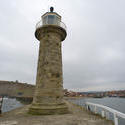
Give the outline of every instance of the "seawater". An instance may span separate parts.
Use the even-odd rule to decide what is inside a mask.
[[[121,112],[125,114],[125,98],[121,98],[113,97],[115,98],[109,97],[105,97],[107,98],[81,98],[69,100],[76,104],[83,106],[85,106],[85,102],[89,102],[93,103],[100,104],[107,106]],[[119,125],[125,125],[125,119],[119,118],[118,123],[119,121]],[[110,119],[113,120],[113,114],[110,114]],[[98,109],[96,110],[101,110],[99,109]]]
[[[3,101],[2,108],[2,112],[7,112],[22,106],[24,105],[22,104],[14,98],[4,98]]]

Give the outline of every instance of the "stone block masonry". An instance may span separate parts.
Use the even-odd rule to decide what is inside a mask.
[[[66,105],[63,101],[63,84],[62,65],[62,59],[61,46],[61,42],[64,38],[62,37],[66,37],[66,33],[64,30],[57,26],[45,26],[35,31],[37,32],[36,35],[40,41],[39,58],[38,62],[37,75],[36,84],[36,88],[32,105],[28,113],[41,115],[54,114],[63,114],[68,112],[68,109]]]
[[[61,16],[59,15],[55,12],[53,12],[54,7],[50,7],[50,12],[45,13],[42,17],[41,23],[37,23],[38,25],[38,27],[36,27],[35,35],[38,40],[40,41],[39,52],[39,56],[37,72],[36,85],[36,87],[34,95],[33,102],[30,108],[29,109],[29,113],[32,114],[42,115],[55,114],[63,114],[68,113],[68,108],[66,104],[64,103],[63,98],[63,82],[62,63],[62,62],[61,42],[64,40],[65,40],[67,34],[65,28],[61,26]]]

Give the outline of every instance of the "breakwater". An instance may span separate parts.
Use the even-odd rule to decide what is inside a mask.
[[[3,113],[2,117],[0,119],[0,125],[32,125],[51,125],[49,124],[54,125],[102,125],[100,124],[107,125],[113,125],[111,121],[108,121],[96,115],[94,115],[91,113],[77,106],[72,104],[73,103],[66,102],[67,105],[69,110],[69,114],[55,115],[48,115],[36,116],[28,114],[27,115],[28,108],[29,110],[29,105],[25,105],[25,106],[15,110],[5,113]]]
[[[21,83],[17,81],[13,82],[15,81],[0,81],[0,94],[1,96],[10,97],[29,97],[29,98],[33,97],[34,92],[35,88],[35,85],[33,85],[25,83]]]

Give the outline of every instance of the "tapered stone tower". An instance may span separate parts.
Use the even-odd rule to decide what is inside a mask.
[[[53,114],[61,114],[68,113],[68,109],[66,105],[63,101],[63,82],[62,63],[62,62],[61,42],[64,40],[65,40],[67,34],[66,31],[66,27],[61,21],[61,16],[54,12],[53,13],[53,9],[55,8],[51,7],[49,12],[45,13],[41,18],[43,19],[41,21],[37,23],[36,27],[35,36],[40,42],[39,53],[38,65],[37,70],[36,87],[32,105],[31,106],[29,110],[29,113],[32,114],[44,115]]]

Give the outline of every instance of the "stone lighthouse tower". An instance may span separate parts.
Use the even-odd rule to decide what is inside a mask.
[[[41,18],[41,21],[37,23],[36,27],[35,36],[40,42],[38,62],[37,73],[36,83],[36,87],[34,95],[33,102],[29,110],[29,113],[32,114],[44,115],[51,114],[63,114],[68,112],[68,109],[66,105],[63,101],[63,82],[62,63],[61,43],[64,39],[65,40],[67,34],[66,32],[66,28],[65,24],[61,22],[61,16],[59,15],[55,12],[53,12],[54,8],[52,6],[50,9],[50,12],[45,13]]]

